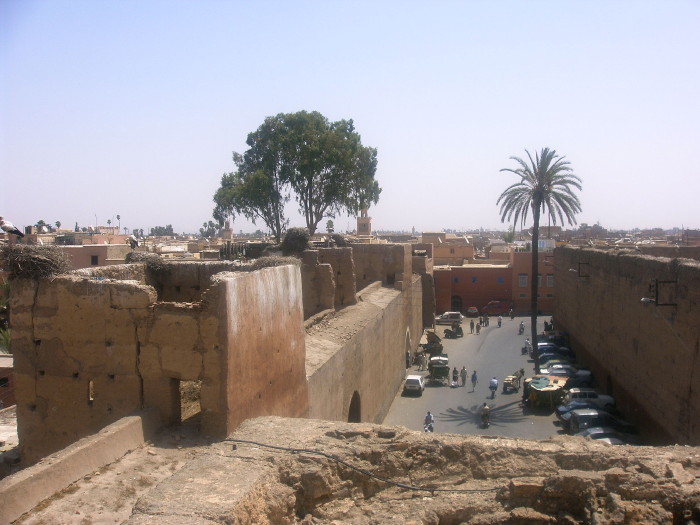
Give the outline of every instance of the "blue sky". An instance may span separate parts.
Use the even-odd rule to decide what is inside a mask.
[[[194,232],[212,216],[212,197],[223,173],[234,170],[230,152],[244,152],[246,136],[271,115],[302,110],[319,111],[332,120],[353,119],[365,145],[378,148],[377,178],[383,190],[378,204],[369,211],[376,229],[416,230],[503,228],[495,200],[516,177],[498,170],[516,165],[508,158],[549,146],[565,156],[583,182],[581,223],[599,223],[607,228],[699,227],[700,170],[696,154],[700,140],[700,2],[401,1],[309,2],[0,0],[0,170],[4,184],[0,197],[0,214],[21,227],[41,219],[70,226],[103,223],[120,213],[122,227],[141,228],[170,224],[179,232]],[[265,229],[238,217],[233,230]],[[288,209],[292,226],[304,225],[293,204]],[[353,219],[336,218],[336,230],[355,227]]]

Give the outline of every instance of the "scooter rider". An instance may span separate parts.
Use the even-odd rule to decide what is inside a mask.
[[[498,327],[500,328],[502,324],[502,321],[503,319],[501,315],[499,315],[498,320]]]
[[[486,404],[488,403],[484,402],[481,409],[481,417],[483,425],[486,427],[489,425],[490,421],[490,407]]]
[[[523,321],[521,321],[519,327],[519,334],[525,333],[524,332],[525,326]]]
[[[434,424],[434,418],[430,411],[428,411],[424,419],[424,430],[427,432],[433,432]]]
[[[498,381],[496,377],[493,377],[489,382],[489,388],[491,391],[491,396],[492,400],[495,396],[495,393],[498,389]]]

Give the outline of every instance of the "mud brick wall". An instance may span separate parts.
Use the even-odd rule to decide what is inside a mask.
[[[414,352],[418,345],[423,331],[421,277],[414,274],[408,282],[404,282],[404,290],[376,287],[373,291],[363,295],[363,300],[348,309],[356,309],[361,312],[352,315],[358,319],[357,330],[350,338],[337,337],[332,321],[326,333],[307,336],[307,353],[317,352],[329,355],[309,376],[309,418],[348,421],[355,417],[359,420],[378,423],[383,420],[405,376],[405,351]],[[356,412],[351,411],[354,397]]]
[[[156,300],[156,291],[135,281],[112,282],[75,276],[58,278],[51,281],[14,280],[11,285],[12,343],[15,361],[18,432],[23,463],[31,463],[141,408],[143,382],[138,372],[138,345],[137,326],[148,313],[148,306]]]
[[[328,309],[334,308],[335,304],[335,284],[333,268],[330,264],[319,264],[318,251],[312,250],[305,250],[302,255],[301,276],[302,280],[303,296],[304,318],[307,319],[313,315]]]
[[[329,264],[332,268],[335,285],[335,305],[338,307],[351,305],[356,303],[356,282],[353,248],[322,248],[318,250],[318,259],[319,263]]]
[[[237,267],[232,261],[213,261],[209,262],[189,261],[177,261],[168,263],[163,271],[147,271],[146,278],[146,284],[153,286],[156,290],[160,301],[190,302],[200,300],[202,294],[210,284],[212,276],[225,271],[235,271]]]
[[[557,294],[554,316],[556,327],[570,333],[573,345],[581,361],[590,366],[603,390],[613,395],[626,416],[652,440],[670,440],[684,444],[700,444],[700,301],[700,263],[690,259],[676,259],[646,256],[634,251],[608,251],[567,247],[554,250]],[[641,298],[650,297],[649,284],[652,279],[668,282],[659,284],[659,304],[643,303]]]
[[[421,275],[421,281],[423,297],[422,308],[423,326],[428,327],[433,326],[436,309],[436,305],[435,284],[433,276],[433,261],[431,257],[412,256],[412,272]],[[432,250],[432,244],[424,245],[430,248],[430,253]],[[417,249],[415,245],[413,249]]]
[[[22,461],[29,464],[141,408],[158,408],[166,424],[180,422],[180,380],[201,380],[202,433],[223,437],[244,418],[265,414],[299,416],[307,410],[301,280],[295,265],[250,272],[216,274],[196,302],[161,302],[154,288],[137,279],[115,280],[106,276],[149,278],[142,265],[127,265],[91,272],[86,270],[47,281],[16,280],[11,284],[12,342],[15,358],[18,429]],[[205,275],[213,274],[214,266],[198,269],[173,263],[169,269],[172,283],[205,283]]]
[[[227,432],[235,429],[243,420],[262,415],[274,415],[294,417],[304,417],[308,411],[308,392],[305,368],[305,340],[301,277],[297,266],[290,265],[264,269],[253,273],[222,274],[226,291],[226,309],[229,321],[226,325],[227,335],[226,397],[228,406],[227,421]]]
[[[367,244],[356,244],[352,246],[356,280],[356,289],[361,290],[371,283],[379,280],[385,285],[396,285],[401,286],[404,276],[408,281],[412,267],[412,249],[410,244],[377,245]]]

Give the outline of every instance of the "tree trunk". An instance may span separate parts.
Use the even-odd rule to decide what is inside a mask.
[[[535,373],[540,374],[540,363],[537,345],[537,324],[538,302],[538,254],[540,207],[540,203],[533,203],[533,216],[534,220],[531,251],[532,249],[531,296],[531,332]]]

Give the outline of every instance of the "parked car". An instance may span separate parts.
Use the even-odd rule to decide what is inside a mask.
[[[538,342],[537,347],[536,347],[539,354],[548,353],[555,353],[564,356],[568,358],[575,359],[575,354],[571,348],[564,346],[560,346],[554,343],[550,342]]]
[[[404,394],[412,393],[416,393],[421,396],[425,388],[423,376],[419,375],[408,375],[406,378],[403,389]]]
[[[567,333],[561,332],[554,333],[542,333],[538,334],[537,339],[537,343],[543,342],[552,343],[558,346],[569,347],[569,338]]]
[[[621,433],[610,427],[590,427],[574,435],[581,437],[585,437],[597,440],[605,438],[615,438],[624,441],[624,437]]]
[[[630,423],[603,410],[597,409],[577,409],[572,411],[569,426],[569,433],[576,434],[588,428],[594,427],[605,426],[609,427],[621,432],[634,433],[635,429]]]
[[[640,436],[636,433],[631,433],[621,432],[611,427],[604,427],[591,427],[577,434],[577,436],[588,437],[600,441],[606,442],[610,444],[625,444],[640,445],[642,442]]]
[[[476,317],[480,316],[478,308],[474,306],[472,306],[467,309],[466,314],[467,317]]]
[[[546,368],[541,368],[540,373],[548,375],[562,376],[571,377],[586,378],[592,381],[592,373],[590,370],[581,368],[568,364],[552,363],[551,361]]]
[[[565,415],[574,410],[581,409],[592,408],[594,409],[599,407],[592,401],[583,399],[584,400],[574,400],[568,403],[557,406],[555,410],[555,414],[560,421],[564,419]],[[609,406],[604,409],[615,416],[621,417],[621,414],[615,407]],[[570,416],[566,416],[566,420],[570,418]]]
[[[501,315],[508,314],[511,309],[511,303],[506,301],[494,300],[488,303],[480,309],[482,314],[497,315]]]
[[[578,376],[576,377],[568,377],[563,389],[568,390],[575,388],[589,388],[593,387],[595,383],[592,376]],[[610,406],[609,405],[605,407],[607,410]]]
[[[561,355],[552,353],[547,353],[543,354],[540,354],[539,359],[540,367],[545,368],[552,364],[573,364],[571,360]]]
[[[461,324],[464,318],[464,316],[459,312],[445,312],[435,318],[435,324],[444,324],[451,325],[456,322],[456,323]]]
[[[605,408],[606,406],[615,404],[614,398],[608,395],[600,394],[593,388],[573,388],[568,391],[563,400],[562,404],[567,404],[573,400],[589,400],[595,403],[600,408]]]
[[[593,402],[585,400],[575,400],[566,404],[562,404],[556,407],[555,412],[558,419],[561,420],[564,415],[567,414],[573,410],[579,409],[590,408],[596,408],[597,406]]]

